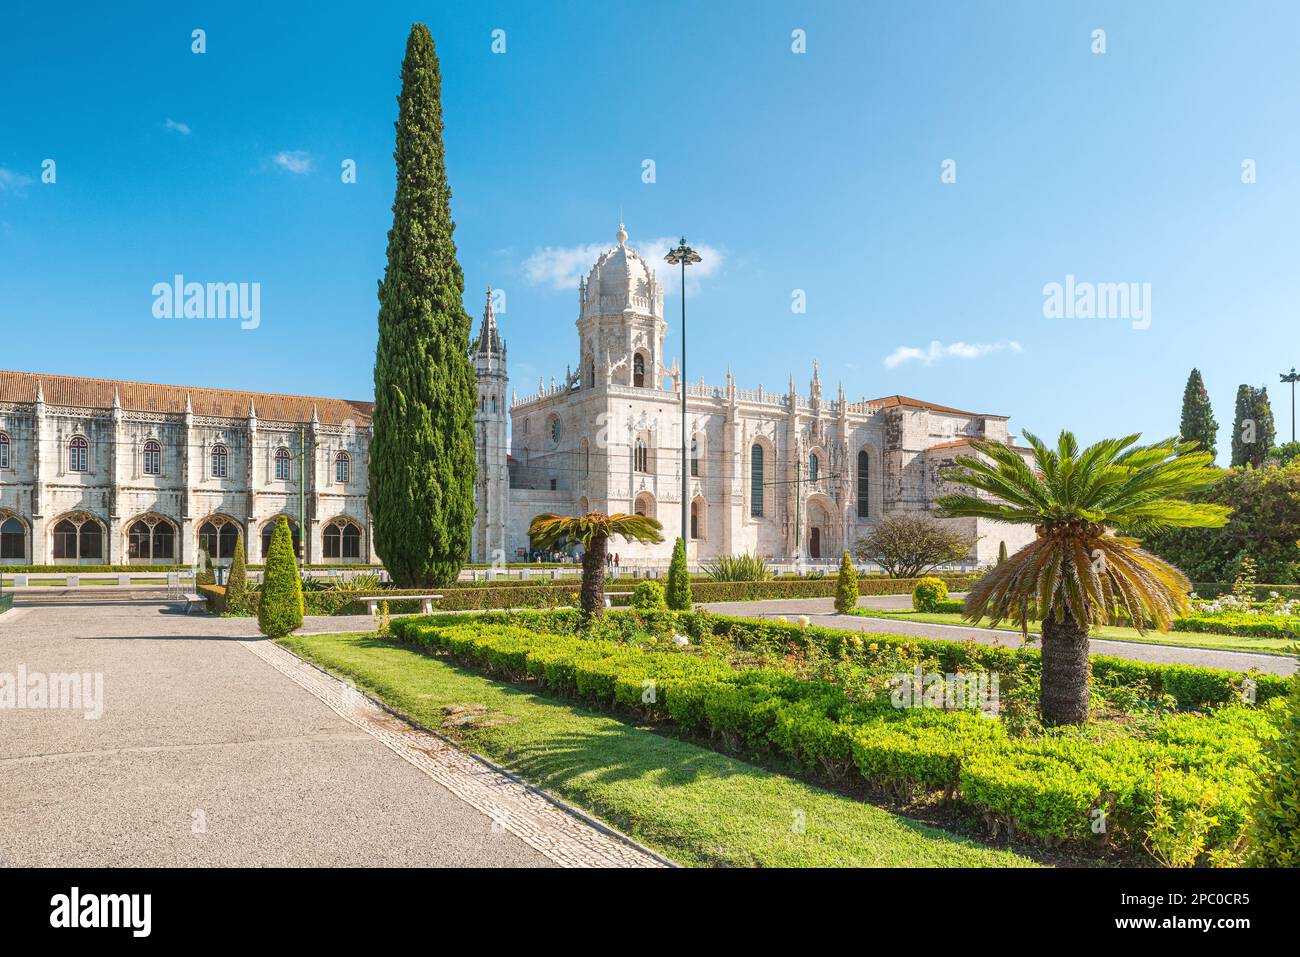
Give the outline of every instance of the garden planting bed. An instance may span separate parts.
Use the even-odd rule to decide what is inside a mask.
[[[1287,680],[1272,675],[1250,675],[1256,704],[1241,701],[1247,678],[1231,672],[1093,656],[1094,720],[1084,727],[1045,732],[1026,717],[1037,694],[1038,653],[818,628],[697,613],[610,613],[590,632],[578,632],[574,612],[488,613],[471,620],[437,616],[394,621],[394,638],[511,682],[535,684],[608,711],[689,735],[706,737],[723,749],[793,760],[808,776],[836,785],[863,788],[880,800],[906,805],[945,803],[981,819],[989,836],[1001,834],[1071,849],[1121,852],[1166,863],[1233,863],[1263,757],[1261,746],[1277,735],[1276,718],[1286,703]],[[895,676],[916,673],[999,677],[1000,709],[995,717],[974,708],[895,707],[890,695]]]
[[[437,603],[440,611],[453,611],[516,608],[554,609],[577,605],[580,583],[573,581],[561,583],[510,584],[462,582],[436,589],[445,596]],[[691,582],[692,597],[695,602],[738,601],[789,598],[834,597],[837,579],[830,577],[818,579],[774,580],[755,582]],[[427,594],[428,590],[387,589],[374,585],[304,589],[305,613],[309,615],[365,614],[365,604],[354,600],[357,595],[391,593],[390,614],[405,614],[419,611],[419,601],[402,601],[402,594]],[[909,594],[917,583],[914,579],[863,578],[859,584],[860,595]],[[219,613],[225,613],[224,587],[202,584],[198,589],[209,598],[209,606]],[[610,596],[614,605],[627,605],[636,580],[627,579],[628,594]],[[950,588],[966,588],[971,580],[967,576],[947,579]],[[257,592],[250,589],[248,614],[256,615]],[[611,588],[625,583],[619,579],[608,583]]]

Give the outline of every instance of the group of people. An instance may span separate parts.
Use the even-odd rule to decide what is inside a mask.
[[[529,551],[527,558],[530,563],[575,563],[581,560],[582,556],[581,550],[575,553],[559,550],[546,550],[534,549]],[[620,555],[616,552],[611,553],[607,552],[605,560],[607,567],[620,567]]]

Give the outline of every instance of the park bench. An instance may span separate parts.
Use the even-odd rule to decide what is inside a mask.
[[[618,597],[631,596],[634,592],[628,591],[605,592],[605,608],[612,608],[612,597]]]
[[[367,604],[368,612],[371,616],[377,616],[380,602],[390,602],[420,600],[422,613],[428,615],[433,613],[432,601],[444,598],[442,594],[416,595],[403,595],[369,596],[358,597],[356,601],[362,601]]]
[[[186,603],[185,610],[185,614],[189,616],[196,605],[200,606],[200,610],[206,611],[207,604],[207,600],[205,596],[195,593],[187,593],[182,596]]]

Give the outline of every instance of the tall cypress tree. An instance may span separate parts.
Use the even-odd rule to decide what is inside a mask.
[[[1182,441],[1194,441],[1199,443],[1201,449],[1215,456],[1216,450],[1218,424],[1214,417],[1211,404],[1199,370],[1195,368],[1190,373],[1184,392],[1179,435]]]
[[[378,342],[375,365],[375,403],[369,461],[369,503],[373,518],[375,549],[396,583],[409,587],[430,587],[454,581],[468,552],[473,521],[476,466],[473,423],[475,376],[469,357],[470,319],[463,305],[463,275],[456,257],[442,137],[439,66],[429,28],[416,23],[409,34],[403,66],[396,135],[397,184],[384,278],[379,286]]]
[[[1249,465],[1257,468],[1261,466],[1273,446],[1275,438],[1275,426],[1266,387],[1256,389],[1246,384],[1241,384],[1237,393],[1232,441],[1232,455],[1231,464],[1234,468]]]

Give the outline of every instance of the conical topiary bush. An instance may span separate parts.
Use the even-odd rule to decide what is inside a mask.
[[[259,600],[258,619],[260,632],[270,638],[284,637],[302,626],[304,612],[302,588],[287,519],[281,516],[277,521],[265,563],[264,578]]]

